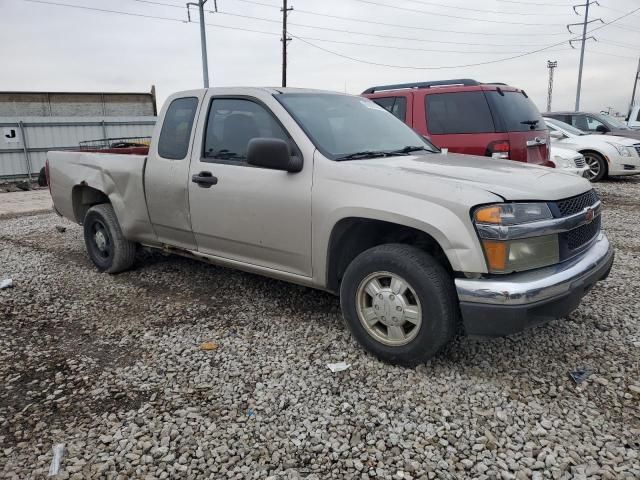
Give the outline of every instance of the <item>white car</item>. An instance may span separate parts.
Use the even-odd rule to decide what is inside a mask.
[[[589,168],[586,164],[585,157],[580,152],[567,148],[562,148],[556,145],[551,145],[551,149],[550,153],[552,162],[556,165],[556,168],[562,171],[575,174],[583,177],[585,173]]]
[[[588,134],[566,123],[550,118],[545,118],[545,122],[550,131],[550,135],[553,145],[578,151],[583,154],[588,168],[583,176],[593,182],[597,182],[608,176],[619,176],[640,174],[640,141],[628,138],[610,135],[596,135]]]

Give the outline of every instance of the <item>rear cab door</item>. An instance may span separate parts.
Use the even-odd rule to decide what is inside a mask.
[[[189,208],[189,197],[187,188],[190,165],[189,160],[193,146],[195,126],[201,102],[205,94],[205,90],[194,90],[172,95],[167,100],[164,105],[154,131],[146,165],[144,177],[145,196],[150,221],[160,243],[188,249],[196,249],[196,244],[192,229]]]

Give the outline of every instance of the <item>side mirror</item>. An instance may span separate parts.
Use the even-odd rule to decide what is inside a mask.
[[[596,127],[596,132],[598,132],[604,134],[608,133],[610,130],[604,125],[601,124]]]
[[[562,132],[555,130],[551,130],[549,133],[550,137],[553,139],[555,139],[560,140],[565,138],[564,134]]]
[[[301,171],[303,164],[302,158],[291,155],[289,144],[285,140],[274,138],[253,138],[248,142],[247,159],[247,164],[277,170],[281,170],[293,173]]]

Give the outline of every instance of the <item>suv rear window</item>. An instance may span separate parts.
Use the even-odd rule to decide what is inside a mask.
[[[374,102],[391,113],[402,121],[406,121],[406,105],[407,101],[405,97],[383,97],[372,99]]]
[[[513,91],[486,91],[487,97],[491,103],[492,109],[500,120],[500,130],[503,131],[513,132],[535,130],[542,130],[546,129],[542,116],[532,101],[521,92]]]
[[[494,132],[495,128],[493,119],[486,99],[482,91],[445,93],[426,95],[426,111],[428,130],[430,134],[461,134]]]

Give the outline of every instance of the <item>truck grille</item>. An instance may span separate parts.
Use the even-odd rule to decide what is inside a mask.
[[[561,235],[565,238],[562,239],[566,241],[566,245],[569,251],[573,251],[589,243],[599,233],[601,226],[601,218],[599,214],[591,223],[583,225]]]
[[[581,156],[574,159],[574,163],[577,168],[581,168],[585,166],[585,160],[584,156],[581,155]]]
[[[560,213],[561,217],[569,216],[579,212],[585,208],[593,205],[600,199],[594,189],[580,195],[563,200],[557,201],[556,205]]]
[[[589,246],[598,235],[601,229],[601,216],[597,215],[592,222],[563,233],[559,235],[560,245],[560,257],[561,261],[568,259],[578,254]],[[563,217],[570,216],[583,211],[587,207],[593,206],[599,201],[599,197],[594,189],[583,194],[555,202],[554,215],[558,217]]]

